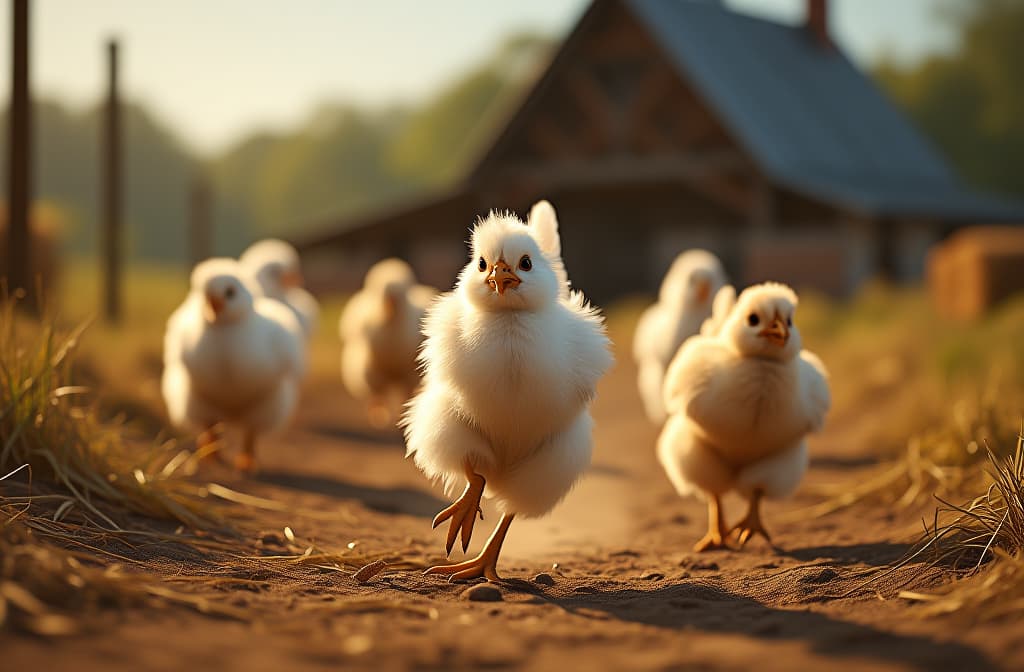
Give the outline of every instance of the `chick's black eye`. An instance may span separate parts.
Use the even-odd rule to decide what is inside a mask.
[[[792,317],[793,316],[788,316],[786,322],[788,327],[792,327],[793,326]]]
[[[235,295],[235,288],[232,286],[228,286],[225,290],[224,294],[226,299],[231,300]]]
[[[532,268],[532,261],[528,255],[524,255],[520,260],[519,264],[519,268],[524,271],[530,271]]]
[[[478,267],[481,272],[486,271],[487,269],[487,264],[486,260],[482,257],[481,256],[478,262]]]
[[[758,315],[752,312],[747,319],[748,324],[752,327],[756,326],[760,323],[760,319]]]

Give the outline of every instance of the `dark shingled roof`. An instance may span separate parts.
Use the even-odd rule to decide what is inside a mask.
[[[763,169],[776,183],[812,197],[878,215],[916,215],[960,219],[1018,219],[1024,217],[1024,205],[979,193],[966,187],[937,151],[897,109],[838,49],[822,49],[801,26],[788,26],[732,12],[713,0],[623,0],[632,13],[644,24],[686,81],[691,83]]]

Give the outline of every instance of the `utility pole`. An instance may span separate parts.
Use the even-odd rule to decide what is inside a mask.
[[[204,173],[200,172],[194,177],[189,196],[188,220],[188,256],[190,268],[211,256],[212,252],[212,242],[211,191],[208,180]]]
[[[24,299],[18,303],[25,310],[33,311],[38,308],[32,278],[31,259],[30,223],[32,197],[31,114],[29,55],[29,0],[12,0],[12,70],[9,121],[8,164],[8,216],[6,242],[7,291],[13,296],[24,292]]]
[[[112,38],[107,45],[108,67],[108,91],[104,114],[104,129],[101,145],[101,172],[102,178],[101,191],[101,218],[103,233],[102,249],[104,268],[104,289],[103,302],[105,319],[114,325],[121,320],[122,228],[122,170],[121,115],[118,86],[118,41]]]

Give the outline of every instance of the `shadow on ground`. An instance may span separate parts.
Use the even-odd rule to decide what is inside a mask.
[[[441,500],[426,492],[411,488],[381,488],[351,483],[329,477],[274,471],[260,473],[256,478],[260,482],[294,490],[317,494],[339,499],[360,501],[369,509],[384,513],[409,515],[427,518],[432,518],[442,509],[448,506],[449,502]]]
[[[863,564],[873,567],[886,567],[906,556],[911,548],[910,544],[887,542],[844,545],[828,545],[789,549],[776,548],[776,553],[788,557],[805,562],[809,562],[817,560],[827,560],[843,565]]]
[[[367,428],[355,428],[321,423],[309,425],[305,430],[332,440],[348,442],[352,446],[358,447],[362,444],[368,444],[372,446],[384,446],[404,448],[404,442],[401,434],[397,429],[391,430],[375,430]]]
[[[626,588],[620,585],[576,585],[569,594],[558,596],[544,593],[525,581],[508,581],[508,589],[528,592],[571,613],[585,617],[601,617],[598,611],[621,621],[686,631],[733,634],[764,640],[798,640],[806,643],[810,649],[823,655],[901,664],[917,670],[948,669],[995,669],[994,663],[978,650],[963,644],[933,639],[923,636],[885,632],[867,625],[839,620],[829,615],[803,609],[797,610],[774,608],[748,597],[734,594],[715,586],[690,582],[644,590]]]

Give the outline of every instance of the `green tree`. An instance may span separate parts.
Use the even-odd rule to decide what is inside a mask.
[[[972,0],[968,2],[946,2],[940,17],[957,27],[960,36],[957,46],[949,55],[936,55],[911,68],[902,68],[884,60],[876,69],[877,80],[944,151],[967,180],[980,187],[1009,195],[1024,196],[1024,57],[1021,53],[1024,36],[1024,0]]]

